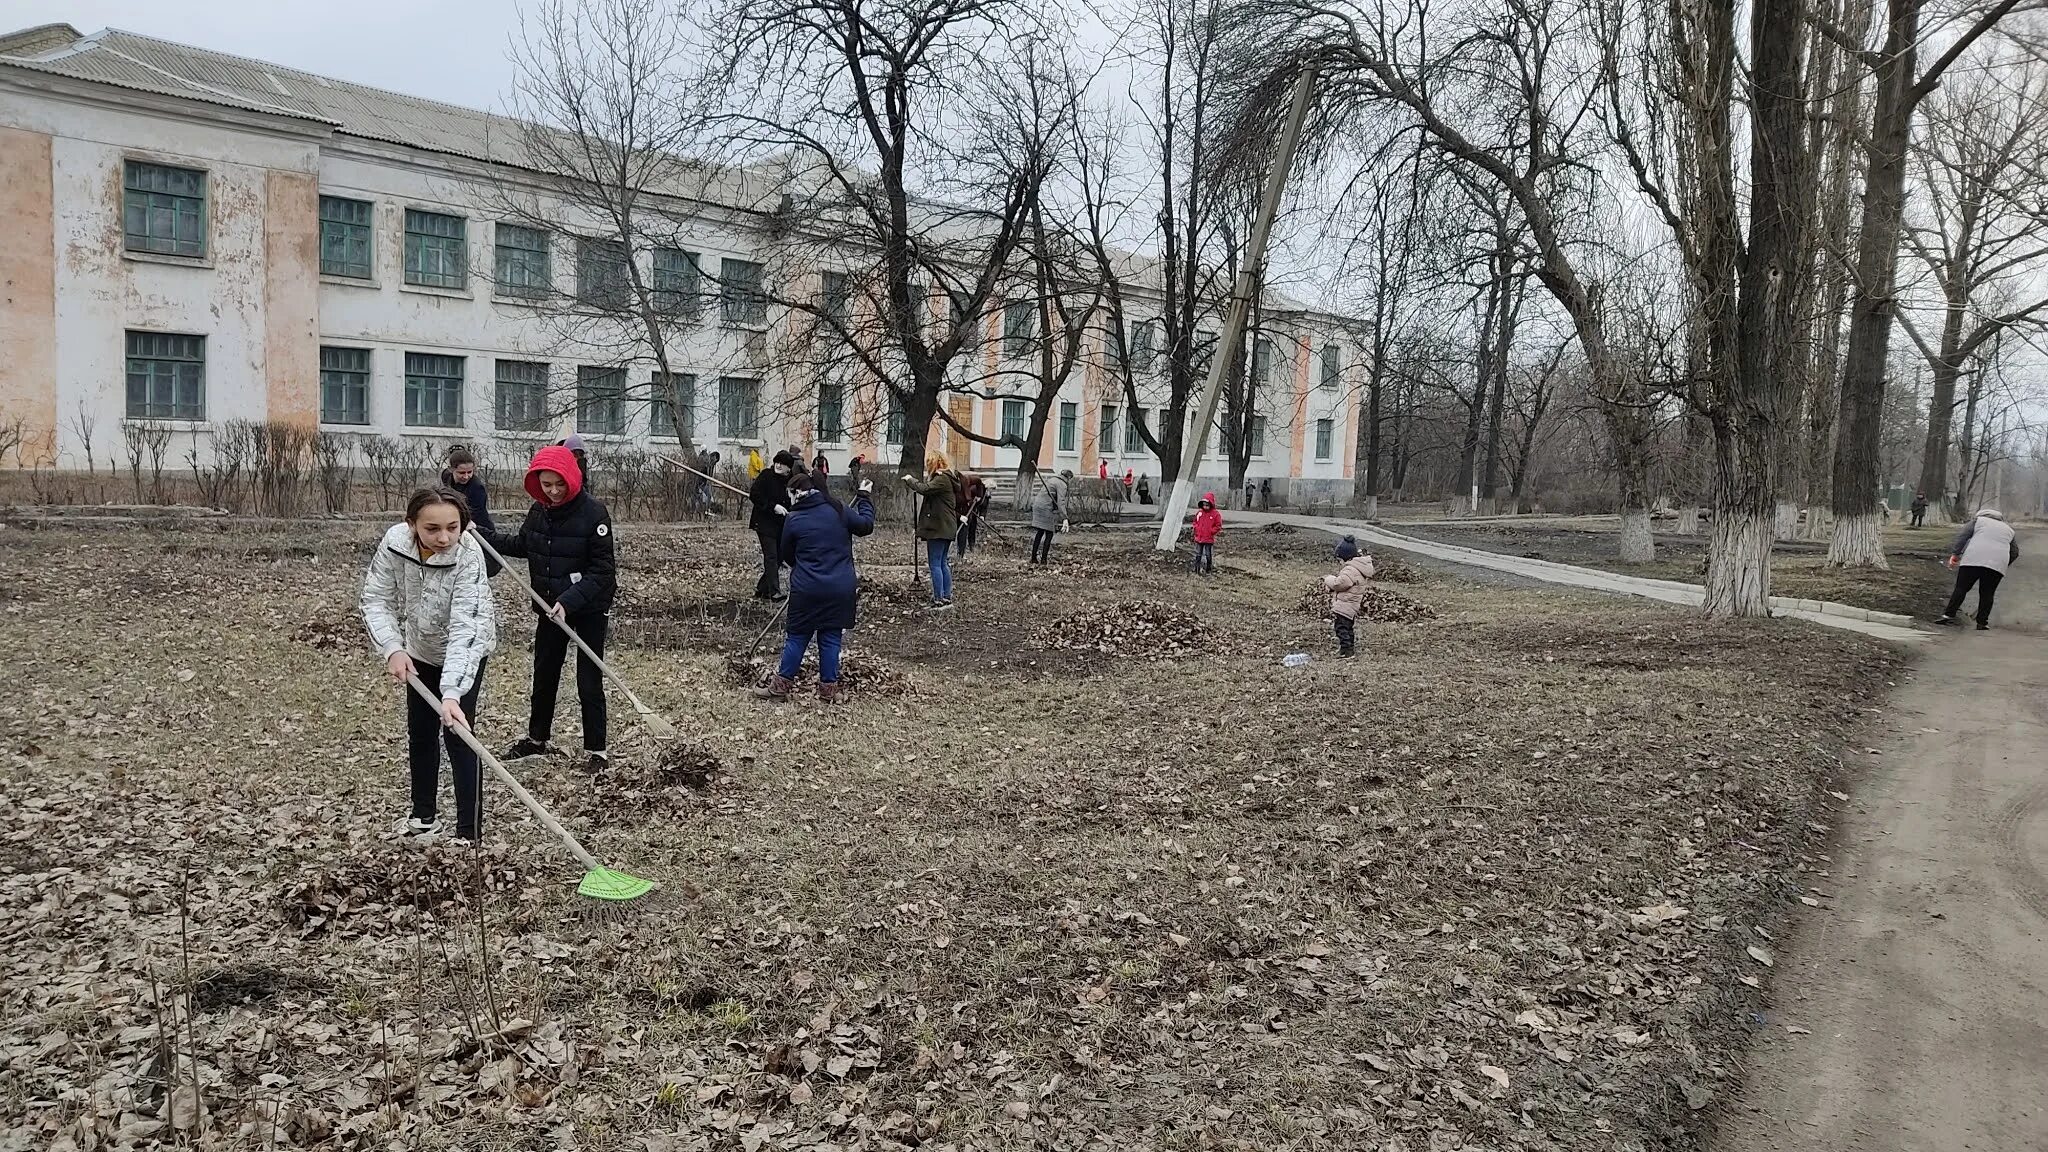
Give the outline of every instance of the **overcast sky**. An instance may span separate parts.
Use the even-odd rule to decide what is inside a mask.
[[[506,47],[519,22],[515,0],[341,0],[307,6],[287,0],[204,0],[198,3],[157,0],[0,0],[0,27],[7,31],[45,23],[65,22],[88,34],[109,27],[248,57],[337,78],[475,108],[502,109],[513,78]]]

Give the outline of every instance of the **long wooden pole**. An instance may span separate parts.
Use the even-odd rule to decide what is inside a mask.
[[[676,459],[665,455],[658,455],[657,459],[674,466],[708,481],[736,494],[743,497],[749,497],[749,493],[714,477]]]
[[[1214,415],[1223,379],[1239,347],[1261,276],[1268,237],[1299,141],[1314,86],[1314,68],[1304,67],[1294,88],[1289,116],[1273,164],[1267,175],[1262,204],[1234,287],[1226,327],[1212,359],[1193,430],[1186,432],[1178,478],[1168,489],[1156,550],[1173,551],[1190,498],[1200,483],[1197,473]]]

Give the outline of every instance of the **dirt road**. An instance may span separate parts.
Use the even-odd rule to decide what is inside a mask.
[[[1780,955],[1771,1008],[1753,1049],[1743,1092],[1722,1114],[1713,1146],[1725,1150],[1985,1150],[2048,1149],[2048,1098],[2040,1090],[2048,1071],[2048,641],[2048,571],[2024,559],[2006,583],[1993,631],[1945,634],[1929,645],[1916,673],[1897,690],[1867,771],[1846,813],[1827,906],[1810,910]]]

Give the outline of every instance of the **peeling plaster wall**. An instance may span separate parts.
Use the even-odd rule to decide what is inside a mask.
[[[0,202],[8,206],[7,238],[0,246],[0,421],[23,420],[21,452],[0,458],[0,467],[12,467],[24,460],[33,462],[54,451],[58,417],[56,378],[56,295],[51,136],[41,133],[0,127]]]

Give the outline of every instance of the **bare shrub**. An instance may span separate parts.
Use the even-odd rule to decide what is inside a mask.
[[[338,515],[347,509],[353,486],[354,465],[358,450],[357,437],[351,434],[317,431],[313,435],[310,451],[325,510],[331,515]]]

